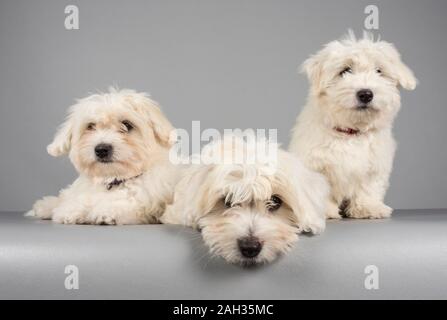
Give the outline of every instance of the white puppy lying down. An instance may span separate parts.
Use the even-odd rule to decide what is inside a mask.
[[[120,90],[110,89],[109,93],[92,95],[80,100],[69,109],[68,117],[47,149],[52,156],[68,155],[80,175],[75,182],[60,192],[58,196],[45,197],[34,204],[33,208],[27,215],[52,220],[59,223],[74,224],[127,224],[156,223],[163,212],[167,202],[171,201],[176,176],[175,169],[169,162],[168,155],[172,126],[159,109],[158,105],[143,93],[138,93],[132,90]]]
[[[250,265],[269,262],[275,259],[279,254],[287,252],[298,237],[297,233],[303,232],[320,233],[325,229],[325,206],[327,202],[328,185],[323,176],[305,168],[296,157],[278,148],[276,144],[264,142],[248,142],[234,136],[228,135],[220,141],[208,145],[203,150],[201,160],[209,163],[193,165],[183,171],[182,177],[175,190],[173,204],[168,206],[161,219],[162,223],[180,224],[200,229],[204,240],[212,253],[225,259],[229,262],[245,265]]]
[[[412,72],[401,60],[399,54],[392,44],[382,41],[375,42],[367,33],[362,40],[356,40],[352,33],[347,39],[331,42],[305,62],[303,68],[312,84],[307,104],[297,119],[289,149],[301,158],[307,166],[322,173],[328,178],[331,188],[331,197],[327,213],[327,218],[340,218],[339,212],[353,218],[382,218],[390,216],[392,209],[383,203],[389,181],[395,149],[395,144],[392,134],[393,121],[400,107],[399,87],[412,91],[416,86],[416,80]]]

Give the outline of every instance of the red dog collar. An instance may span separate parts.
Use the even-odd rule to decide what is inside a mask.
[[[356,135],[360,133],[360,130],[351,128],[347,128],[335,127],[334,128],[335,131],[349,135]]]

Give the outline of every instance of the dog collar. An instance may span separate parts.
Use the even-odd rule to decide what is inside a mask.
[[[143,174],[139,174],[139,175],[126,179],[120,179],[114,178],[112,181],[105,184],[107,190],[111,190],[113,187],[118,186],[124,183],[129,180],[135,179],[141,176]]]
[[[334,128],[335,131],[349,135],[356,135],[360,133],[360,130],[351,128],[347,128],[335,127]]]

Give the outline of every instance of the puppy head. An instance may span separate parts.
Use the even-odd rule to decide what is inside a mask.
[[[128,178],[140,174],[147,169],[160,158],[162,149],[170,145],[169,137],[172,127],[168,120],[164,117],[156,103],[143,93],[138,93],[132,90],[120,90],[110,89],[109,93],[95,94],[80,100],[70,108],[66,121],[62,124],[53,141],[47,148],[48,152],[54,156],[68,154],[73,164],[79,172],[93,178]]]
[[[378,128],[389,125],[400,108],[400,102],[399,87],[409,90],[415,89],[417,81],[412,72],[401,60],[398,52],[392,44],[382,41],[374,41],[372,36],[366,33],[363,39],[357,40],[351,31],[346,39],[330,42],[320,51],[304,62],[303,69],[307,74],[311,84],[311,98],[316,99],[325,116],[325,121],[332,126],[344,126],[367,130],[374,128]]]
[[[265,163],[256,163],[216,164],[204,166],[196,172],[197,179],[191,179],[192,184],[196,180],[198,191],[187,202],[193,205],[193,211],[198,213],[197,226],[201,231],[205,242],[213,254],[220,256],[229,262],[246,266],[270,262],[280,255],[288,251],[298,238],[297,234],[302,231],[318,233],[324,229],[325,222],[324,211],[325,197],[328,189],[325,180],[318,174],[311,173],[301,165],[298,159],[283,151],[278,149],[278,160],[276,170],[272,171],[270,166]]]

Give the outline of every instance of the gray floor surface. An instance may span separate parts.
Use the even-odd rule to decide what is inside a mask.
[[[396,210],[391,219],[383,220],[354,220],[330,221],[325,232],[318,236],[302,236],[291,253],[269,265],[247,269],[227,264],[221,259],[209,257],[198,233],[189,229],[175,226],[149,225],[116,227],[110,226],[65,226],[23,217],[22,213],[0,213],[0,298],[6,299],[26,298],[30,299],[43,298],[75,299],[90,298],[104,299],[113,298],[154,299],[395,299],[447,299],[447,210]],[[75,265],[79,271],[79,290],[67,290],[64,285],[67,275],[64,268],[68,265]],[[365,268],[370,265],[377,266],[379,289],[365,289]]]

